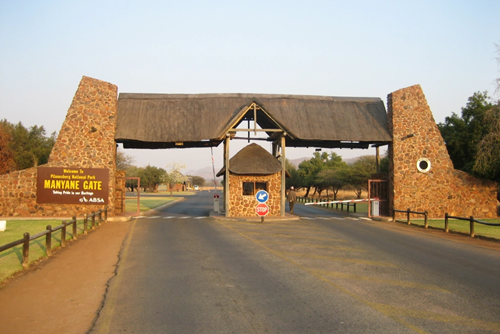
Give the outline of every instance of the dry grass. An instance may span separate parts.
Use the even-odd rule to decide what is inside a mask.
[[[355,199],[357,198],[353,190],[340,190],[337,195],[337,200],[348,200]],[[314,188],[311,188],[311,189],[309,193],[309,198],[319,199],[318,194],[314,194]],[[306,193],[306,189],[299,189],[301,190],[297,191],[297,196],[302,197],[304,197]],[[332,191],[328,191],[328,198],[329,200],[333,200],[333,193]],[[321,199],[327,199],[327,192],[323,190],[322,194]],[[367,198],[367,192],[363,191],[361,198]]]

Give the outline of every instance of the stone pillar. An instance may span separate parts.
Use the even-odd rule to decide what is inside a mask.
[[[110,215],[114,215],[115,195],[116,153],[116,144],[114,139],[116,126],[117,108],[117,86],[106,82],[84,76],[79,85],[60,131],[56,142],[51,153],[47,166],[56,167],[105,168],[109,169],[109,202],[108,206]]]
[[[393,139],[392,145],[389,146],[389,185],[389,208],[399,210],[428,211],[430,217],[444,217],[445,212],[457,216],[467,217],[472,215],[476,217],[496,217],[496,188],[494,182],[477,179],[464,172],[455,170],[448,154],[446,146],[434,119],[423,92],[419,84],[393,92],[388,95],[388,127]]]

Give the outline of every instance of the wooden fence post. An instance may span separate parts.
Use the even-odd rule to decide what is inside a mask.
[[[83,229],[83,234],[87,234],[88,220],[88,215],[86,214],[84,214]]]
[[[92,229],[95,229],[95,211],[92,211],[92,222],[91,226],[92,224]]]
[[[105,206],[105,212],[104,210],[105,215],[104,220],[106,223],[108,219],[108,208],[109,207]]]
[[[428,211],[425,211],[424,214],[424,226],[427,230],[428,226]]]
[[[445,213],[445,225],[444,232],[447,233],[449,232],[448,225],[448,213]]]
[[[411,211],[409,207],[407,210],[407,224],[410,225],[411,225],[410,215],[410,211]]]
[[[27,231],[26,233],[24,233],[23,253],[22,267],[26,268],[28,267],[29,257],[29,247],[30,235]]]
[[[73,236],[73,240],[76,240],[77,238],[77,223],[76,216],[73,216],[72,219],[72,226]]]
[[[66,245],[66,221],[63,221],[62,225],[61,234],[61,247],[65,247]]]
[[[474,227],[474,217],[472,216],[470,216],[470,237],[474,237],[475,236]]]
[[[52,232],[51,225],[47,225],[46,228],[47,232],[46,237],[46,252],[47,256],[51,256],[51,250]]]

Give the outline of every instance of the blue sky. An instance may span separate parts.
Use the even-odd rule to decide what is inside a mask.
[[[473,92],[488,90],[493,96],[495,79],[500,76],[495,58],[495,44],[500,44],[500,1],[426,1],[272,1],[110,1],[102,0],[70,1],[0,1],[0,118],[16,123],[20,121],[26,126],[43,125],[48,133],[59,131],[81,77],[85,75],[116,84],[120,92],[139,93],[254,93],[379,97],[385,101],[390,92],[416,84],[421,84],[437,123],[453,112],[459,113]],[[157,151],[124,151],[136,158],[136,165],[143,166],[149,164],[165,168],[168,163],[177,162],[186,164],[188,170],[211,165],[210,149],[196,150],[177,149]],[[288,149],[287,156],[291,159],[312,155],[313,149]],[[371,150],[338,150],[343,157],[371,154]],[[222,165],[222,149],[216,148],[216,166]],[[232,155],[247,142],[232,146]]]

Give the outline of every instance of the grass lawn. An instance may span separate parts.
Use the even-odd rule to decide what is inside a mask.
[[[481,236],[491,238],[500,239],[500,226],[492,226],[475,223],[474,226],[474,231],[476,236]],[[470,232],[470,225],[469,221],[459,220],[453,219],[449,219],[448,222],[449,231],[454,232],[466,234],[468,235]],[[428,224],[430,228],[435,228],[444,230],[445,223],[444,219],[442,220],[429,220]],[[424,220],[412,219],[410,224],[424,227]],[[500,224],[500,219],[484,219],[480,220],[482,221],[490,223]],[[406,219],[397,219],[398,222],[406,222]]]
[[[0,233],[0,245],[4,245],[23,238],[24,233],[27,232],[32,236],[46,230],[46,226],[50,225],[54,228],[62,224],[62,219],[50,220],[7,220],[7,225],[6,230]],[[22,244],[0,253],[0,282],[10,277],[17,272],[23,269],[22,264]],[[45,235],[35,240],[30,241],[29,258],[29,264],[33,263],[46,256]],[[140,201],[140,211],[143,212],[157,207],[172,201],[180,198],[166,196],[156,197],[149,197],[143,196]],[[61,242],[61,230],[52,233],[52,249],[59,247]],[[137,199],[126,199],[126,212],[136,212],[137,204]],[[77,221],[77,235],[83,234],[83,218]],[[70,240],[73,238],[71,225],[67,226],[66,240]],[[183,196],[193,194],[187,192],[177,193]],[[91,220],[89,218],[88,227],[89,230],[91,226]]]
[[[50,225],[54,228],[62,224],[62,220],[7,220],[7,225],[6,230],[0,233],[0,245],[4,245],[23,238],[24,233],[27,232],[32,236],[46,230],[46,226]],[[0,253],[0,282],[17,272],[23,269],[22,264],[22,256],[23,246],[19,245]],[[29,265],[46,256],[45,235],[35,240],[30,241],[29,256]],[[59,247],[61,242],[61,230],[52,233],[52,249]],[[66,227],[66,240],[71,240],[73,237],[71,225]],[[77,222],[77,234],[83,234],[83,219]],[[92,225],[89,219],[88,228]]]
[[[150,197],[140,196],[140,204],[139,211],[142,212],[150,210],[178,199],[180,198],[176,197],[166,197],[168,196],[162,197]],[[127,198],[125,201],[125,212],[137,212],[137,198]]]
[[[368,212],[368,206],[367,202],[359,202],[361,203],[356,203],[356,213],[367,214]],[[328,204],[328,206],[324,205],[320,205],[319,207],[326,208],[330,210],[337,211],[341,211],[342,206],[339,202],[337,209],[337,204]],[[348,208],[345,202],[343,208],[343,212],[347,212],[347,209],[349,209],[349,213],[353,213],[355,208],[351,205],[354,203],[349,203],[351,204]],[[305,203],[301,201],[300,204],[305,204]]]

